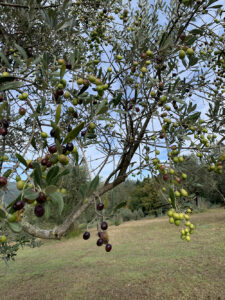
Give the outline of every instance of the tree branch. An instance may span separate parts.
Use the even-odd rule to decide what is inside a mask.
[[[87,202],[82,205],[78,210],[72,212],[65,220],[62,224],[55,228],[50,230],[41,229],[32,225],[26,221],[22,220],[22,227],[24,231],[35,237],[41,238],[44,239],[60,239],[67,233],[69,229],[76,219],[78,219],[81,215],[92,203],[95,199],[101,196],[115,187],[121,183],[126,179],[127,175],[125,173],[123,176],[117,177],[115,181],[114,182],[102,187],[98,191],[94,193],[89,197]]]
[[[0,2],[0,5],[5,7],[20,8],[29,9],[30,7],[26,5],[14,4],[10,3]],[[50,6],[39,7],[35,7],[35,9],[39,9],[54,8],[61,6],[59,5],[48,5]]]

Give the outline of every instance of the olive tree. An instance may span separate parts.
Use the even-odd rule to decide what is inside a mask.
[[[184,221],[186,228],[181,231],[181,238],[189,241],[194,228],[190,221],[191,208],[182,208],[183,199],[189,199],[188,190],[182,186],[188,174],[182,172],[183,154],[191,151],[200,158],[223,145],[225,89],[224,82],[225,67],[224,34],[225,25],[223,5],[218,4],[217,0],[187,0],[155,1],[141,0],[137,2],[116,0],[100,1],[33,1],[27,0],[14,3],[0,2],[1,13],[0,18],[1,70],[0,85],[1,143],[0,186],[3,193],[0,215],[2,222],[16,232],[22,229],[35,237],[46,239],[61,239],[73,224],[91,205],[97,216],[99,238],[96,245],[106,244],[106,251],[110,251],[112,247],[109,240],[102,196],[126,180],[130,175],[149,174],[163,184],[162,191],[171,208],[168,213],[170,223],[177,225]],[[89,176],[89,184],[80,185],[79,194],[83,200],[79,206],[75,206],[59,226],[47,230],[30,224],[23,219],[23,213],[29,205],[33,205],[34,214],[39,218],[50,213],[53,208],[62,214],[64,204],[63,194],[58,188],[58,182],[69,177],[69,169],[63,169],[73,159],[77,166],[85,163]],[[7,182],[16,180],[20,195],[7,206],[4,202],[4,193],[7,189]],[[209,169],[222,174],[224,155],[209,158]],[[3,232],[2,239],[2,248],[7,242]],[[90,234],[87,230],[83,237],[88,240]],[[122,202],[114,210],[123,206]],[[100,176],[104,182],[99,184]]]

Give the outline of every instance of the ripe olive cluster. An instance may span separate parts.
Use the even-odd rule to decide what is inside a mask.
[[[17,185],[17,189],[22,192],[21,198],[14,203],[11,209],[10,213],[7,217],[8,221],[13,222],[19,221],[20,217],[22,214],[25,204],[34,204],[34,214],[38,217],[42,217],[45,213],[44,203],[50,199],[44,192],[39,190],[35,187],[33,183],[29,183],[26,181],[21,179],[21,177],[17,175],[16,178]],[[77,152],[77,148],[73,146],[73,143],[67,143],[66,146],[63,146],[63,152],[66,154],[58,154],[56,145],[48,146],[49,153],[46,154],[44,158],[38,157],[35,161],[28,160],[26,161],[27,165],[27,169],[33,169],[33,163],[38,162],[42,167],[42,176],[44,179],[46,178],[45,171],[52,166],[59,162],[63,165],[67,165],[69,162],[68,154]],[[32,189],[32,193],[39,193],[36,198],[32,200],[26,198],[22,193],[27,189]],[[3,187],[7,185],[7,177],[1,175],[0,180],[0,187]],[[66,194],[66,189],[56,190],[62,194]]]
[[[3,119],[1,120],[0,121],[0,134],[1,136],[5,136],[9,133],[8,132],[9,123],[7,119]]]
[[[98,237],[99,237],[96,243],[97,246],[99,247],[105,244],[105,250],[106,252],[110,252],[112,248],[112,246],[109,242],[109,236],[107,231],[108,227],[108,223],[106,221],[102,221],[100,225],[101,230],[98,230]],[[99,204],[98,202],[97,209],[98,211],[102,211],[104,209],[104,205],[101,201]],[[90,237],[90,232],[86,231],[85,233],[84,231],[83,238],[84,240],[88,240]]]
[[[13,206],[13,210],[16,212],[18,211],[22,213],[22,211],[26,203],[28,204],[32,204],[36,207],[34,207],[34,212],[35,216],[40,217],[42,217],[45,213],[44,203],[48,200],[49,200],[46,194],[42,192],[39,192],[38,197],[34,200],[27,199],[24,197],[20,200],[16,201]],[[22,191],[23,189],[28,188],[33,188],[33,192],[37,191],[36,190],[33,185],[34,184],[26,184],[18,175],[17,178],[17,189]],[[16,221],[17,219],[13,220]]]

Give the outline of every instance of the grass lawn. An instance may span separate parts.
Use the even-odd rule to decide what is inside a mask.
[[[168,224],[168,218],[164,217],[151,220],[134,221],[125,223],[117,227],[113,226],[109,228],[110,241],[113,246],[111,253],[106,253],[103,247],[96,247],[96,231],[92,230],[91,240],[85,241],[80,237],[68,240],[45,242],[42,247],[33,249],[27,248],[19,252],[15,262],[10,262],[10,267],[6,275],[0,278],[0,299],[38,300],[47,299],[114,299],[148,299],[152,300],[177,299],[220,300],[225,299],[225,209],[214,209],[204,213],[192,215],[192,221],[197,228],[189,243],[181,240],[179,232],[181,228]],[[3,274],[4,265],[0,263],[0,275]]]

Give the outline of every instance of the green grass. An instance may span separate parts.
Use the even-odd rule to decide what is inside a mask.
[[[167,217],[150,220],[134,221],[125,223],[119,226],[113,226],[109,228],[110,241],[114,247],[110,253],[106,253],[103,247],[99,248],[95,245],[97,239],[96,232],[93,228],[90,240],[84,241],[81,236],[69,240],[45,242],[41,248],[21,250],[15,262],[12,262],[6,275],[0,279],[1,300],[10,299],[118,299],[180,299],[225,299],[225,209],[214,209],[207,212],[194,215],[192,219],[197,228],[195,233],[191,237],[191,242],[182,241],[179,236],[180,228],[169,224]],[[0,264],[0,275],[3,274],[4,264]]]

